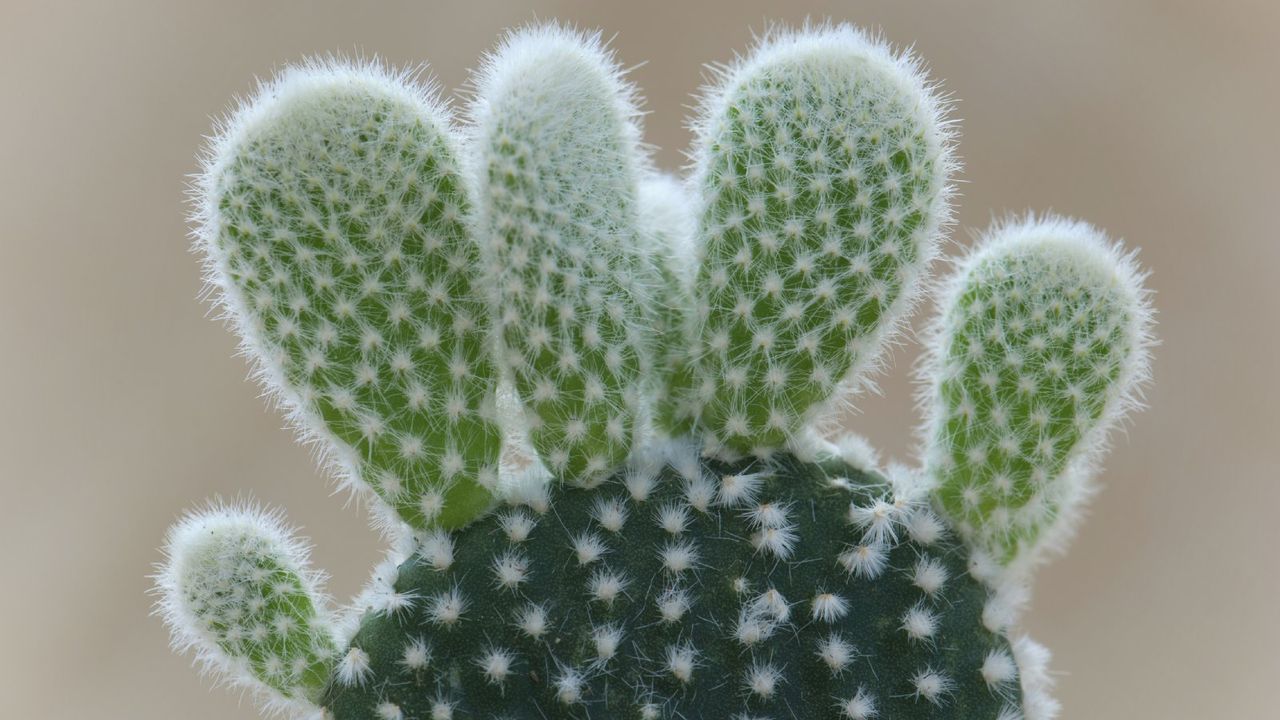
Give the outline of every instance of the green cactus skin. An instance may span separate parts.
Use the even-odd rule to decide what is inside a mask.
[[[837,463],[807,464],[781,453],[767,462],[699,462],[691,452],[674,454],[675,467],[625,470],[593,490],[556,489],[543,513],[527,507],[508,508],[443,540],[437,536],[401,565],[384,606],[367,612],[349,650],[361,658],[363,674],[333,680],[322,702],[337,720],[401,718],[709,718],[1014,718],[1021,701],[1009,642],[983,622],[991,591],[967,573],[967,552],[925,506],[895,493],[884,479]]]
[[[865,371],[913,301],[948,214],[948,175],[953,168],[941,106],[916,70],[914,62],[846,26],[809,33],[782,34],[766,42],[707,99],[697,147],[697,182],[704,201],[700,229],[702,259],[696,284],[696,330],[690,369],[675,380],[673,417],[693,417],[728,450],[759,455],[786,444],[810,413],[837,394],[838,386]]]
[[[500,445],[498,426],[484,414],[496,377],[488,345],[490,313],[471,286],[480,261],[464,221],[470,209],[455,146],[442,111],[403,80],[375,66],[346,66],[318,63],[293,70],[261,93],[215,142],[203,180],[202,246],[208,257],[211,282],[223,291],[225,303],[267,382],[294,411],[304,432],[317,436],[411,527],[461,526],[490,506]]]
[[[215,507],[188,516],[171,530],[166,546],[169,561],[157,584],[165,591],[165,613],[175,634],[175,645],[200,647],[204,663],[216,667],[225,666],[227,657],[287,702],[315,702],[329,681],[335,665],[337,646],[328,620],[323,614],[318,588],[319,578],[307,569],[306,550],[282,525],[280,515],[266,513],[247,507]],[[221,654],[203,649],[211,644],[221,650]]]
[[[512,33],[486,62],[476,85],[474,159],[479,187],[479,240],[484,250],[504,354],[531,420],[531,440],[546,465],[564,481],[588,485],[603,479],[626,458],[632,443],[641,373],[651,365],[651,293],[658,280],[655,253],[638,235],[637,192],[642,161],[635,109],[615,62],[595,38],[552,26]]]
[[[1034,554],[1082,504],[1090,468],[1111,425],[1132,403],[1136,385],[1146,376],[1151,310],[1132,256],[1125,256],[1097,230],[1085,224],[1051,216],[1007,222],[993,229],[957,274],[942,316],[928,373],[932,381],[929,473],[937,483],[935,495],[940,506],[980,548],[1005,565]]]

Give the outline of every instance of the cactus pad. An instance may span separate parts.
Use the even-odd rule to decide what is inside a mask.
[[[948,213],[948,174],[952,169],[941,105],[928,91],[911,60],[847,27],[813,34],[782,35],[760,49],[708,97],[699,142],[697,177],[705,204],[700,230],[705,244],[696,286],[696,337],[690,371],[678,378],[675,415],[694,416],[718,444],[741,453],[758,453],[786,442],[811,414],[876,361],[886,335],[896,327],[914,299]]]
[[[199,649],[204,664],[226,670],[232,659],[249,676],[287,701],[313,701],[328,684],[338,646],[318,594],[318,577],[306,567],[306,549],[283,527],[280,513],[267,513],[248,507],[213,507],[203,512],[190,514],[170,531],[167,546],[169,564],[158,580],[165,593],[163,606],[178,643]]]
[[[689,718],[990,718],[1017,710],[1020,695],[1008,640],[983,622],[991,591],[968,574],[966,552],[920,499],[896,494],[883,477],[836,464],[806,464],[784,454],[765,462],[701,462],[686,449],[661,468],[630,467],[592,490],[557,489],[546,506],[507,508],[449,537],[431,536],[400,568],[383,605],[367,613],[348,651],[368,659],[364,675],[332,682],[323,701],[337,720],[395,718]]]
[[[1010,563],[1066,529],[1087,491],[1087,472],[1109,428],[1131,402],[1137,381],[1146,375],[1149,313],[1140,270],[1098,231],[1087,224],[1051,217],[1007,223],[994,229],[957,275],[937,333],[930,375],[933,383],[930,472],[936,477],[938,503],[979,546],[1001,563]]]
[[[503,358],[528,409],[531,440],[550,469],[566,481],[587,485],[601,480],[628,455],[635,429],[636,385],[651,353],[647,329],[656,264],[648,245],[639,242],[637,212],[640,151],[629,94],[611,57],[591,38],[554,28],[513,33],[487,64],[477,86],[475,161],[480,179],[481,221],[478,236],[489,271],[488,283],[498,316]]]
[[[238,116],[210,158],[205,178],[204,241],[212,278],[269,386],[299,418],[297,424],[343,464],[354,482],[371,487],[403,521],[414,527],[463,525],[490,505],[501,439],[495,423],[483,413],[496,378],[488,347],[489,313],[470,285],[480,263],[464,222],[470,206],[445,116],[423,94],[377,66],[335,67],[319,64],[294,70],[260,92],[261,99]]]

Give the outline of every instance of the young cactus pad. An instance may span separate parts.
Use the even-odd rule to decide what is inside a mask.
[[[463,525],[488,507],[496,476],[501,432],[484,411],[497,379],[489,347],[490,315],[473,282],[479,271],[479,253],[465,223],[471,207],[459,168],[458,145],[441,108],[407,79],[374,66],[316,62],[286,72],[237,113],[211,148],[200,184],[199,235],[211,278],[267,384],[297,417],[297,424],[344,463],[354,483],[366,485],[407,524],[416,528]]]
[[[915,296],[948,214],[950,154],[943,110],[909,56],[900,56],[848,27],[776,38],[725,75],[722,85],[707,93],[696,149],[696,183],[704,196],[700,230],[703,257],[696,281],[695,327],[689,371],[678,378],[673,415],[697,417],[709,434],[731,450],[756,453],[781,445],[799,430],[809,410],[834,397],[839,383],[857,379],[877,357],[885,336],[898,325]]]
[[[955,274],[934,341],[932,364],[928,373],[933,389],[929,401],[928,473],[937,479],[937,502],[979,546],[1002,564],[1029,557],[1067,530],[1088,489],[1090,466],[1112,424],[1132,404],[1139,381],[1147,375],[1150,313],[1136,264],[1093,227],[1060,218],[1028,219],[996,226]]]
[[[279,515],[217,506],[189,515],[172,530],[158,578],[159,603],[180,649],[193,648],[212,670],[260,692],[269,709],[348,720],[766,720],[974,719],[1043,720],[1056,716],[1043,649],[1015,631],[1034,560],[1061,544],[1081,505],[1110,428],[1133,404],[1146,371],[1152,312],[1134,259],[1084,223],[1033,216],[992,229],[944,286],[923,380],[925,455],[921,469],[880,467],[863,439],[823,440],[814,424],[872,369],[917,296],[950,214],[952,153],[944,106],[916,60],[846,25],[773,32],[705,92],[689,181],[658,174],[643,153],[635,94],[597,38],[554,25],[512,32],[482,66],[462,133],[412,77],[367,64],[323,60],[287,70],[260,90],[215,137],[197,188],[199,236],[211,279],[261,378],[374,507],[396,546],[349,612],[334,613]]]
[[[189,515],[171,529],[166,548],[167,562],[157,584],[163,591],[162,606],[178,646],[196,648],[204,662],[232,677],[250,678],[249,687],[260,685],[283,701],[315,701],[326,687],[338,647],[319,594],[319,578],[307,568],[307,550],[283,525],[280,515],[246,507],[213,505],[207,510]]]
[[[634,394],[642,368],[650,363],[652,340],[646,332],[658,281],[655,248],[640,241],[637,203],[641,156],[636,110],[611,56],[592,39],[553,26],[511,35],[485,63],[476,85],[473,150],[480,200],[476,236],[482,246],[498,313],[503,357],[530,412],[532,441],[549,468],[564,480],[586,484],[601,481],[630,451],[637,407]]]

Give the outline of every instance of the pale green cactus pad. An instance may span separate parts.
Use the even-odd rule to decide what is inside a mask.
[[[1146,370],[1152,312],[1134,258],[1086,224],[1035,215],[995,227],[945,283],[922,377],[924,455],[920,468],[881,464],[856,435],[828,442],[821,423],[872,372],[920,293],[949,219],[954,159],[946,107],[914,58],[845,25],[772,32],[704,92],[688,180],[657,173],[641,141],[637,95],[598,38],[549,24],[510,33],[474,79],[464,133],[413,77],[368,64],[320,61],[287,70],[240,109],[213,140],[196,190],[199,243],[213,288],[267,388],[371,505],[394,547],[348,612],[333,612],[301,545],[272,512],[214,506],[187,516],[170,535],[156,589],[176,643],[230,682],[255,690],[269,710],[336,720],[1052,720],[1046,652],[1016,630],[1033,566],[1071,533],[1110,430],[1135,402]]]
[[[503,355],[531,417],[531,440],[550,469],[566,481],[587,484],[600,481],[628,455],[635,426],[635,392],[642,368],[648,364],[653,340],[646,334],[658,270],[654,250],[640,241],[637,202],[641,158],[629,92],[611,58],[594,42],[565,31],[548,29],[512,36],[487,62],[477,87],[475,162],[480,179],[481,220],[478,232],[498,313]]]
[[[270,101],[249,107],[235,118],[207,173],[203,201],[207,232],[203,240],[214,283],[223,290],[250,351],[283,400],[301,417],[305,432],[321,437],[360,483],[367,484],[411,527],[460,526],[490,505],[489,488],[496,482],[500,437],[496,424],[482,413],[497,378],[489,349],[490,313],[471,285],[479,270],[479,253],[464,222],[470,210],[458,155],[445,115],[419,91],[377,68],[316,64],[292,70],[263,92]]]
[[[1053,532],[1063,514],[1079,504],[1084,478],[1101,442],[1081,442],[1085,437],[1102,433],[1131,402],[1135,381],[1146,369],[1132,360],[1148,342],[1149,320],[1139,274],[1131,257],[1122,255],[1095,229],[1077,221],[1028,219],[995,228],[956,276],[937,337],[930,376],[936,387],[932,414],[930,472],[939,482],[935,495],[944,511],[958,521],[962,530],[999,561],[1008,564]]]
[[[315,700],[329,683],[337,646],[318,597],[317,578],[306,568],[306,551],[283,526],[279,514],[263,513],[246,507],[214,508],[189,516],[171,530],[168,545],[170,553],[165,570],[156,580],[164,592],[163,607],[174,629],[176,643],[197,648],[203,661],[218,669],[238,666],[286,700]]]
[[[726,76],[723,86],[707,96],[699,143],[697,177],[705,204],[699,230],[705,244],[696,283],[695,328],[688,370],[677,380],[672,417],[695,418],[720,444],[744,453],[781,445],[798,431],[811,408],[836,396],[838,385],[876,361],[884,336],[896,326],[913,299],[938,239],[938,228],[947,216],[948,174],[952,168],[940,108],[906,60],[846,29],[784,38],[769,45]]]

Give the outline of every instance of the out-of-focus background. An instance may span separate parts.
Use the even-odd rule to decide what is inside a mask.
[[[648,98],[647,136],[664,168],[679,169],[688,137],[683,120],[706,63],[728,61],[769,21],[829,17],[875,27],[896,43],[913,45],[959,102],[964,167],[955,250],[993,217],[1034,207],[1085,217],[1141,248],[1161,315],[1149,408],[1119,437],[1104,474],[1105,487],[1071,552],[1041,573],[1027,627],[1052,649],[1066,718],[1275,718],[1274,687],[1280,675],[1280,382],[1278,180],[1280,96],[1280,6],[1271,2],[1185,0],[1038,2],[540,2],[525,6],[480,2],[64,2],[0,1],[0,585],[0,716],[8,718],[256,718],[252,704],[214,688],[175,656],[144,592],[164,529],[182,510],[209,496],[246,494],[286,508],[316,543],[315,560],[334,574],[330,588],[340,599],[353,595],[382,550],[363,509],[345,506],[250,384],[231,335],[205,315],[197,259],[188,253],[183,186],[210,120],[271,70],[312,52],[357,51],[405,64],[427,61],[446,89],[458,88],[504,27],[554,17],[605,30]],[[884,396],[864,398],[850,423],[895,457],[909,458],[914,423],[909,370],[917,348],[908,342],[882,380]]]

